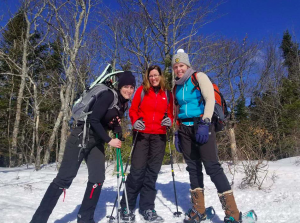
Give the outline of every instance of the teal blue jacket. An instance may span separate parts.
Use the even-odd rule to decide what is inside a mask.
[[[192,93],[194,86],[192,82],[191,77],[183,84],[185,85],[177,85],[175,94],[179,107],[178,119],[184,119],[189,118],[200,117],[204,112],[204,105],[202,102],[199,106],[199,100],[200,100],[202,96],[200,91],[195,89]],[[182,122],[182,124],[187,125],[193,125],[193,122]]]

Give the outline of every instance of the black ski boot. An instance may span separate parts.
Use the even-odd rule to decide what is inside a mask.
[[[94,218],[94,213],[100,196],[102,185],[103,184],[100,184],[88,182],[87,185],[87,186],[82,203],[79,211],[77,217],[77,223],[95,223]]]
[[[147,222],[164,222],[164,220],[161,216],[157,215],[156,211],[154,210],[149,209],[147,210],[141,210],[140,208],[139,213],[145,218],[143,219]]]
[[[127,208],[122,208],[120,212],[120,217],[123,222],[135,222],[135,213],[134,215],[132,210],[131,209],[128,213]]]
[[[58,200],[63,191],[63,188],[59,188],[56,184],[52,182],[49,186],[38,208],[33,216],[31,221],[29,222],[32,223],[47,223],[49,217],[57,203]]]

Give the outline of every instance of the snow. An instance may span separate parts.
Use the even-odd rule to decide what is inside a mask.
[[[258,216],[258,222],[263,223],[300,223],[300,157],[293,157],[273,162],[269,162],[268,175],[262,190],[255,188],[241,188],[240,183],[244,175],[241,170],[241,164],[237,168],[238,172],[235,174],[233,188],[237,204],[240,211],[247,211],[251,209],[255,210]],[[30,221],[42,198],[48,186],[57,173],[55,164],[45,165],[40,171],[35,171],[33,166],[12,168],[0,168],[0,218],[1,223],[24,223]],[[86,185],[87,181],[87,167],[83,163],[80,168],[77,176],[68,190],[63,203],[63,194],[49,219],[48,223],[57,223],[76,222],[76,215],[79,209]],[[170,165],[163,165],[157,181],[157,197],[155,202],[157,213],[163,216],[166,223],[182,222],[182,219],[173,219],[173,214],[176,210],[174,195],[173,184]],[[116,194],[116,175],[113,175],[113,165],[108,165],[106,173],[106,179],[95,214],[95,220],[98,222],[107,222],[106,216],[110,215]],[[183,212],[187,211],[190,206],[189,189],[189,177],[184,164],[175,164],[174,166],[176,185],[179,207],[179,211]],[[213,184],[210,180],[209,176],[205,175],[205,196],[206,206],[214,206],[216,213],[213,223],[221,223],[224,217],[224,213],[221,207],[216,190]],[[232,181],[233,177],[230,172],[225,162],[223,163],[224,170],[230,182]],[[136,209],[136,222],[142,222],[141,218]]]

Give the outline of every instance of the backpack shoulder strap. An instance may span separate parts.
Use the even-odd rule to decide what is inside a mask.
[[[142,102],[145,95],[145,93],[144,89],[142,89],[141,93],[140,97],[141,95],[140,104],[139,102],[139,107],[140,107]]]
[[[140,105],[142,103],[145,93],[144,89],[143,88],[141,92],[141,96]]]
[[[112,91],[114,95],[114,99],[112,103],[109,108],[110,109],[114,108],[114,107],[118,110],[120,110],[119,106],[117,105],[118,103],[118,95],[116,91],[114,89],[107,87],[107,90],[111,90]]]
[[[165,92],[167,99],[167,104],[168,106],[170,101],[170,97],[169,93],[170,93],[166,88]]]
[[[178,103],[178,102],[176,98],[176,91],[177,85],[175,84],[172,91],[173,95],[174,102],[177,107]]]
[[[197,72],[196,72],[192,74],[191,78],[192,84],[193,82],[194,88],[192,90],[192,94],[196,89],[200,91],[200,86],[197,79]]]

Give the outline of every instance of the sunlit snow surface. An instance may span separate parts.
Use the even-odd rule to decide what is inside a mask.
[[[294,157],[292,158],[284,159],[274,162],[269,162],[268,174],[262,189],[252,188],[241,189],[240,184],[244,176],[241,170],[241,165],[236,168],[237,172],[234,177],[234,181],[233,188],[238,207],[242,211],[254,209],[258,216],[258,222],[263,223],[300,223],[300,157]],[[49,184],[57,174],[56,165],[52,164],[43,167],[39,172],[35,171],[33,166],[13,168],[0,168],[0,223],[28,223],[39,204]],[[86,186],[88,173],[86,165],[82,164],[78,173],[71,186],[67,191],[64,203],[62,195],[49,219],[48,223],[62,223],[71,222],[76,223],[76,215],[79,209]],[[157,196],[155,202],[157,213],[163,217],[166,223],[182,222],[183,217],[173,219],[173,213],[176,209],[171,171],[170,165],[163,165],[157,181]],[[113,172],[113,165],[108,165],[106,172],[106,180],[97,207],[95,217],[96,222],[107,222],[106,216],[110,215],[116,194],[117,179]],[[185,164],[175,164],[174,167],[179,208],[179,211],[183,212],[187,211],[190,206],[189,189],[189,176],[185,169]],[[205,196],[206,206],[213,206],[216,212],[216,216],[213,220],[214,223],[219,223],[223,222],[224,215],[218,198],[216,189],[210,180],[209,176],[205,175]],[[232,181],[233,177],[228,168],[227,164],[223,163],[224,170],[230,182]],[[136,222],[142,222],[141,218],[136,209]]]

